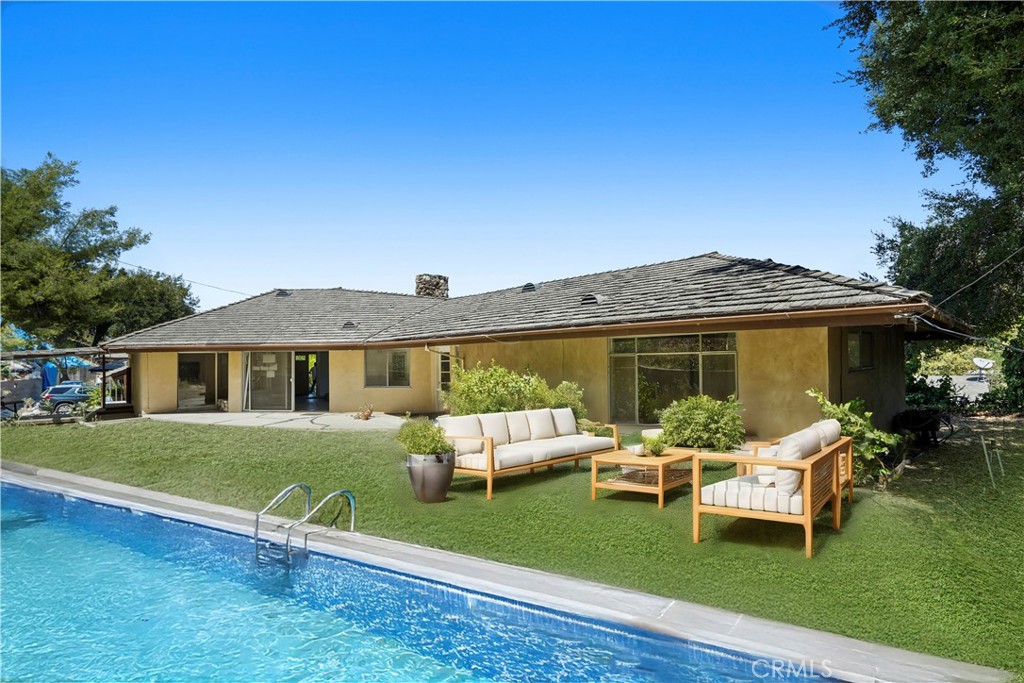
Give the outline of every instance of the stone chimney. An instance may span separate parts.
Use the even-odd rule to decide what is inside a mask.
[[[415,283],[415,294],[418,296],[426,296],[443,299],[448,299],[449,293],[448,276],[431,274],[421,274],[416,276]]]

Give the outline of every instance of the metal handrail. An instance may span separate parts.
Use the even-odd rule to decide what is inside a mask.
[[[259,529],[260,517],[264,514],[282,504],[297,489],[301,489],[306,493],[305,513],[307,517],[310,513],[311,505],[311,490],[309,486],[303,483],[295,483],[284,489],[264,508],[256,514],[253,537],[258,549]]]
[[[290,556],[291,548],[291,539],[293,530],[298,526],[306,522],[316,514],[326,503],[334,498],[344,495],[349,500],[350,514],[350,531],[354,532],[355,523],[356,505],[355,500],[353,495],[348,489],[335,491],[329,494],[311,511],[306,514],[303,518],[292,523],[286,526],[287,530],[286,541],[285,546],[286,550],[286,554]],[[333,519],[326,526],[326,528],[309,532],[304,535],[304,552],[308,552],[308,537],[313,534],[326,532],[330,527],[334,525],[343,510],[342,505]]]

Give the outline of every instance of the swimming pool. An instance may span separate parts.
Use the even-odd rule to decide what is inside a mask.
[[[764,663],[746,655],[536,607],[315,552],[290,568],[278,562],[256,563],[250,538],[143,513],[6,484],[2,488],[2,674],[4,679],[65,680],[157,680],[588,681],[724,681],[767,680]],[[788,680],[826,680],[786,669]]]

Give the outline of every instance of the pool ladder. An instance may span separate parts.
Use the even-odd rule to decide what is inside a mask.
[[[297,527],[307,522],[321,510],[329,501],[343,496],[348,500],[350,513],[350,521],[349,530],[354,532],[355,526],[356,503],[353,494],[347,489],[338,490],[329,494],[314,507],[311,507],[312,495],[311,488],[303,483],[297,483],[289,486],[284,489],[256,515],[253,536],[256,553],[259,559],[260,545],[260,520],[261,516],[281,505],[295,492],[300,490],[305,493],[304,515],[299,519],[278,527],[287,531],[284,547],[284,556],[290,562],[292,554],[292,539],[293,533]],[[308,556],[308,541],[309,537],[316,534],[325,533],[336,524],[344,508],[343,504],[332,519],[322,528],[305,532],[303,538],[303,554]],[[267,538],[266,542],[269,548],[270,542]]]

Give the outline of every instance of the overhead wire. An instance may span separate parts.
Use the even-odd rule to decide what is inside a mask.
[[[1021,246],[1002,261],[994,266],[970,283],[962,287],[949,296],[934,306],[940,307],[945,303],[965,290],[981,281],[995,270],[1003,265],[1015,256],[1024,250],[1024,246]]]
[[[945,328],[920,315],[914,314],[909,317],[910,320],[923,322],[931,327],[948,334],[969,340],[995,344],[1000,345],[1005,348],[1024,353],[1024,348],[1017,347],[1005,342],[995,339],[970,335]]]
[[[196,281],[181,277],[182,280],[187,283],[210,288],[230,293],[237,294],[248,297],[257,296],[253,294],[230,289]],[[165,273],[126,262],[120,259],[114,259],[119,264],[155,274],[160,275]]]

